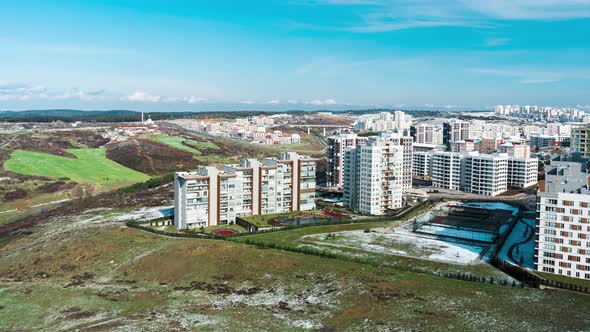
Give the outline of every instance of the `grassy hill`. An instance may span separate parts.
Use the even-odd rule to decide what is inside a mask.
[[[17,150],[12,153],[10,159],[4,163],[4,169],[21,174],[54,178],[68,178],[73,181],[79,183],[88,183],[102,185],[122,184],[146,181],[150,177],[142,173],[132,170],[106,158],[105,152],[105,148],[88,148],[84,149],[66,149],[67,152],[73,154],[77,158],[71,158],[31,151]]]
[[[563,291],[513,288],[441,278],[391,268],[379,267],[347,261],[293,253],[223,241],[167,238],[125,227],[121,223],[107,221],[117,213],[107,209],[52,220],[12,239],[0,243],[0,320],[5,330],[182,330],[229,331],[290,330],[386,331],[390,330],[467,331],[512,331],[587,330],[590,320],[586,313],[590,308],[590,297]]]

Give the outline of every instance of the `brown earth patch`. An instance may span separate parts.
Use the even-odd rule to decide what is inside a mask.
[[[52,193],[60,191],[72,189],[76,184],[72,182],[57,181],[59,182],[54,182],[46,183],[42,185],[37,188],[39,192],[44,193]]]
[[[24,189],[17,188],[4,194],[4,200],[7,201],[11,201],[24,198],[28,196],[27,191],[23,190]]]
[[[114,143],[107,146],[107,158],[112,160],[129,168],[151,175],[157,175],[176,171],[192,169],[196,168],[199,164],[192,153],[174,148],[160,143],[142,139],[132,139],[127,141]]]

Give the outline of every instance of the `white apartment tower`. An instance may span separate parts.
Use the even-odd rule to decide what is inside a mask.
[[[401,133],[383,132],[379,136],[369,137],[359,137],[355,134],[342,134],[328,139],[327,156],[327,185],[332,187],[343,188],[344,182],[344,175],[343,170],[345,161],[344,154],[345,149],[349,147],[354,147],[367,144],[367,142],[370,138],[379,137],[392,143],[403,147],[403,179],[402,184],[404,190],[411,189],[412,185],[412,170],[413,138],[410,136],[405,136]]]
[[[537,195],[537,231],[535,245],[535,270],[576,278],[590,279],[590,205],[589,176],[586,169],[581,163],[567,162],[553,162],[546,167],[546,180],[540,185]]]
[[[344,204],[362,213],[377,215],[382,215],[391,209],[398,209],[402,207],[403,172],[404,156],[404,146],[391,140],[384,136],[370,138],[366,145],[359,145],[355,147],[348,148],[345,153],[344,180]]]
[[[315,208],[315,180],[316,160],[290,152],[284,152],[277,158],[268,158],[260,162],[255,159],[243,159],[239,165],[225,165],[222,172],[214,167],[199,167],[196,172],[182,172],[176,173],[174,182],[175,192],[175,207],[174,224],[177,229],[187,229],[229,224],[233,223],[237,217],[244,216],[280,213],[297,210],[310,210]]]
[[[432,159],[433,151],[420,151],[418,152],[413,152],[412,171],[412,176],[422,179],[430,179],[432,175]]]
[[[484,154],[474,153],[464,155],[462,168],[461,185],[464,191],[487,196],[494,196],[504,192],[508,189],[508,156],[505,154]]]
[[[436,151],[431,154],[432,183],[433,187],[454,190],[459,190],[461,185],[461,164],[462,154],[454,152],[446,152]]]
[[[429,124],[419,124],[414,127],[415,131],[414,133],[415,139],[415,143],[424,144],[436,144],[438,145],[443,144],[443,132],[441,127],[435,125]]]
[[[327,179],[327,187],[336,187],[341,189],[343,185],[344,150],[348,147],[353,147],[359,145],[365,144],[367,137],[360,137],[354,133],[341,133],[338,135],[333,137],[329,137],[327,141],[327,167],[326,171]]]

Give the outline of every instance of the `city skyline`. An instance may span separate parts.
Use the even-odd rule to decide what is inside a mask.
[[[586,37],[590,29],[590,1],[567,1],[452,1],[434,4],[420,1],[342,0],[292,0],[280,1],[189,3],[182,1],[62,2],[58,5],[34,1],[6,2],[0,15],[0,42],[3,46],[3,60],[0,64],[0,109],[20,110],[45,108],[122,109],[161,111],[326,109],[331,110],[374,108],[459,109],[492,109],[495,104],[530,104],[577,107],[589,111],[590,64],[587,59],[589,43]]]

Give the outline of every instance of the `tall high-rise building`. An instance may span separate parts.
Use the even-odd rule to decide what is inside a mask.
[[[382,215],[392,209],[398,209],[402,207],[402,195],[404,174],[403,170],[404,160],[404,145],[391,140],[384,135],[377,137],[371,137],[366,144],[348,148],[345,152],[344,177],[344,204],[349,207],[360,212],[375,215]]]
[[[327,181],[327,186],[341,189],[343,185],[344,150],[348,147],[365,144],[367,137],[360,137],[354,133],[341,133],[333,137],[329,137],[327,140],[327,167],[326,171]]]
[[[350,133],[346,133],[328,138],[326,158],[327,156],[327,168],[326,172],[327,178],[327,185],[333,187],[342,188],[344,184],[343,172],[344,162],[344,150],[349,147],[353,147],[366,144],[369,138],[367,137],[359,137],[358,135]],[[403,146],[403,189],[410,189],[412,185],[412,168],[413,138],[410,136],[405,136],[401,133],[384,132],[377,136],[394,144]]]
[[[590,124],[582,124],[578,125],[572,126],[571,131],[571,140],[572,152],[580,153],[582,157],[586,158],[590,158]]]
[[[590,279],[590,202],[589,175],[583,164],[571,162],[554,162],[546,166],[545,181],[540,184],[537,196],[537,231],[535,243],[535,269],[539,271],[583,279]]]
[[[438,145],[443,144],[443,131],[442,127],[430,124],[419,124],[414,127],[414,133],[415,143],[424,144],[436,144]]]
[[[450,148],[450,143],[456,141],[460,141],[467,140],[471,138],[470,127],[470,123],[465,121],[455,119],[450,121],[443,124],[443,144],[447,145],[448,148]]]
[[[225,165],[222,171],[214,167],[200,166],[196,172],[179,172],[175,174],[174,186],[175,192],[174,199],[175,205],[174,226],[178,229],[186,229],[229,224],[235,222],[236,217],[280,213],[297,210],[310,210],[315,208],[315,182],[316,160],[290,152],[280,153],[279,158],[267,158],[260,162],[255,159],[246,159],[241,161],[239,165]]]

